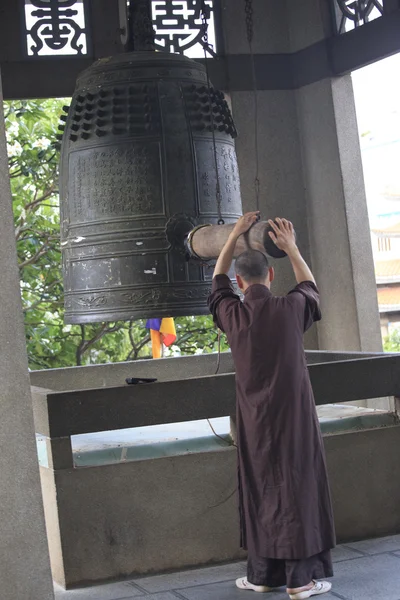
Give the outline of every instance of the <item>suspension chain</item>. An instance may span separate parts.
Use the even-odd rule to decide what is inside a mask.
[[[255,173],[254,186],[255,194],[256,210],[259,210],[259,195],[260,191],[259,168],[259,154],[258,131],[258,98],[257,81],[255,65],[255,59],[253,49],[253,38],[254,34],[253,23],[253,9],[252,0],[244,0],[247,38],[250,54],[252,75],[253,91],[254,115],[254,132],[255,154]]]
[[[245,0],[245,6],[246,22],[247,38],[249,45],[251,45],[253,40],[253,11],[252,0]]]
[[[221,192],[218,168],[218,162],[216,142],[215,133],[214,120],[213,101],[214,91],[211,87],[208,65],[207,50],[210,46],[208,40],[208,23],[207,19],[209,14],[209,10],[204,0],[202,0],[201,3],[202,38],[203,44],[206,73],[209,104],[210,112],[212,137],[213,149],[213,153],[216,181],[216,195],[218,218],[218,225],[224,224],[224,220],[222,216],[221,197]]]

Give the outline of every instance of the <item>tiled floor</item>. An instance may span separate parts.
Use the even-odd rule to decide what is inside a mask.
[[[235,563],[227,565],[186,571],[170,574],[138,578],[128,581],[70,591],[63,591],[56,585],[56,600],[210,600],[239,600],[248,597],[246,593],[235,589],[234,579],[245,574],[245,563]],[[348,544],[340,546],[334,550],[335,573],[332,592],[323,596],[327,600],[400,600],[400,535],[391,537]],[[271,600],[287,599],[285,589],[263,596]],[[253,598],[254,592],[249,597]]]

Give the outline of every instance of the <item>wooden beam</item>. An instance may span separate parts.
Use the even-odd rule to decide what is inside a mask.
[[[87,0],[88,9],[87,13],[89,29],[88,42],[89,54],[84,56],[62,56],[28,57],[27,54],[23,15],[20,1],[6,2],[0,8],[0,68],[2,75],[4,94],[4,99],[22,99],[72,96],[77,76],[97,59],[117,54],[122,51],[122,47],[119,34],[119,22],[118,3],[107,0]]]
[[[22,36],[21,15],[16,2],[0,8],[0,67],[3,79],[4,99],[72,96],[78,74],[95,60],[105,56],[116,54],[122,50],[118,30],[119,26],[117,4],[108,0],[89,0],[92,57],[61,57],[27,58]],[[260,91],[273,90],[296,89],[322,79],[347,73],[400,51],[400,10],[392,1],[389,11],[379,18],[342,35],[330,37],[292,54],[256,54],[254,58],[257,81],[257,87]],[[210,78],[217,88],[228,91],[244,91],[253,89],[251,62],[249,54],[232,54],[209,60]]]
[[[400,51],[400,9],[398,9],[344,34],[332,37],[327,41],[333,75],[341,75],[365,66],[394,54]]]
[[[87,58],[65,58],[27,60],[16,62],[6,62],[0,64],[0,70],[5,91],[4,100],[61,97],[71,97],[74,91],[78,74],[88,67],[93,63],[93,59]]]

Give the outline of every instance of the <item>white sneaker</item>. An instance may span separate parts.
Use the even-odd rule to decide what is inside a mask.
[[[253,584],[248,581],[247,577],[243,577],[236,580],[236,585],[239,589],[252,591],[265,593],[273,591],[273,588],[267,587],[269,586],[255,585]]]
[[[322,581],[320,582],[314,581],[314,586],[308,590],[307,590],[293,594],[289,594],[290,600],[304,600],[316,595],[320,595],[328,592],[332,589],[332,585],[330,582]]]

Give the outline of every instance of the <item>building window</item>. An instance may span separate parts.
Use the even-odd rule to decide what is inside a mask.
[[[386,237],[382,237],[378,238],[378,250],[381,252],[389,252],[391,249],[391,239]]]
[[[27,54],[38,57],[50,55],[88,55],[87,30],[84,0],[24,0]]]
[[[181,53],[191,58],[204,58],[204,49],[202,43],[202,28],[201,11],[203,2],[199,0],[152,0],[152,16],[156,37],[156,48],[162,51],[174,53]],[[214,9],[214,0],[205,0],[204,5],[207,11],[208,35],[208,44],[216,53],[216,43]]]
[[[331,0],[334,15],[337,34],[343,34],[383,15],[383,0]]]

